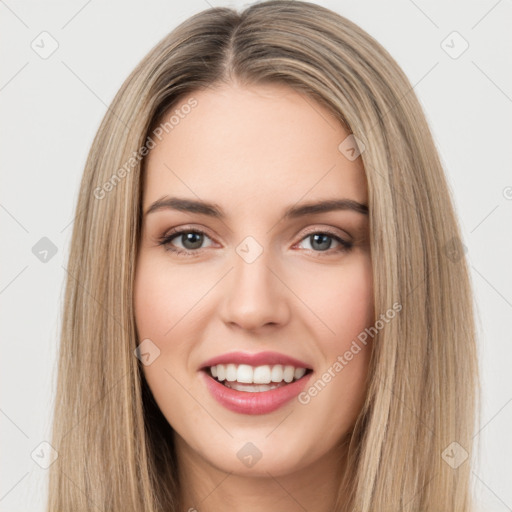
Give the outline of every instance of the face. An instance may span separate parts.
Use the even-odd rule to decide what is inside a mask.
[[[353,426],[364,400],[371,343],[353,345],[362,331],[373,323],[373,295],[367,215],[361,205],[367,205],[367,186],[361,158],[349,159],[337,147],[349,135],[325,107],[283,85],[245,87],[228,85],[195,93],[175,107],[180,113],[167,131],[161,129],[147,160],[143,197],[143,225],[136,271],[134,302],[138,340],[145,349],[144,375],[159,407],[174,431],[178,453],[226,472],[256,475],[285,475],[335,455],[337,444]],[[328,201],[343,201],[325,210],[302,207]]]

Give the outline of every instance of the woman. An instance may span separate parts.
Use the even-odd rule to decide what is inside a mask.
[[[93,143],[82,181],[69,259],[53,440],[60,457],[51,468],[49,510],[217,510],[228,505],[230,510],[405,511],[471,511],[469,480],[477,375],[471,291],[457,223],[444,174],[422,110],[405,75],[386,51],[358,26],[331,11],[309,3],[276,0],[257,4],[240,13],[224,8],[209,9],[185,21],[154,48],[127,79],[111,105]]]

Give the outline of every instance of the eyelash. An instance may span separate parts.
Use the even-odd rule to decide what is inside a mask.
[[[198,229],[189,229],[185,228],[176,230],[158,239],[158,245],[163,246],[167,250],[180,255],[193,257],[199,254],[205,248],[201,248],[194,250],[187,250],[171,246],[171,241],[181,235],[188,233],[203,235],[211,239],[206,232]],[[325,251],[316,251],[312,249],[305,249],[318,254],[319,257],[328,256],[337,253],[347,252],[351,250],[354,244],[345,240],[344,240],[329,230],[318,230],[307,233],[300,241],[301,242],[309,237],[318,234],[326,235],[331,238],[337,241],[340,245],[337,249],[328,249]]]

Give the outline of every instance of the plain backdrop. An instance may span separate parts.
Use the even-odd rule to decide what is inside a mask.
[[[2,230],[0,273],[1,380],[0,411],[1,444],[0,511],[44,511],[47,471],[37,464],[33,455],[49,439],[64,278],[78,188],[89,146],[109,103],[131,70],[157,42],[188,16],[212,6],[245,7],[248,3],[210,0],[170,1],[34,1],[0,0],[0,88],[1,150],[0,223]],[[512,115],[512,4],[504,0],[454,1],[398,0],[318,1],[360,25],[381,43],[404,69],[425,111],[447,173],[461,225],[471,271],[477,309],[482,380],[482,410],[479,433],[474,437],[480,454],[473,468],[474,491],[482,510],[494,512],[512,511],[512,338],[510,324],[512,309],[512,229]],[[40,247],[50,251],[42,259]]]

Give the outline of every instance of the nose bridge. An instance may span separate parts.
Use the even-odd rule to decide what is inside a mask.
[[[236,248],[233,257],[233,269],[224,303],[223,314],[225,322],[234,323],[247,329],[254,329],[269,323],[277,324],[286,321],[288,310],[286,289],[275,275],[276,262],[272,260],[271,252],[267,250],[253,237],[248,236]]]

